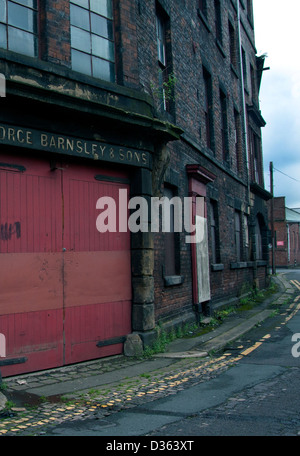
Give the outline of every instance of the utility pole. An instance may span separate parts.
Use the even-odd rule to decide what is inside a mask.
[[[271,203],[271,222],[272,250],[272,272],[273,276],[276,272],[275,257],[275,242],[274,223],[274,192],[273,173],[273,162],[270,162],[270,191],[272,196]]]

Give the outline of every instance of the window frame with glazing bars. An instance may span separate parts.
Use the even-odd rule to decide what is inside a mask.
[[[167,41],[168,25],[169,19],[166,14],[162,10],[161,8],[157,7],[156,14],[156,28],[157,50],[159,73],[158,77],[159,79],[159,88],[162,101],[161,107],[163,111],[170,112],[170,100],[167,95],[166,92],[165,84],[168,84],[169,77],[171,73],[171,65],[169,64],[168,57]]]
[[[0,48],[13,52],[35,58],[39,57],[39,18],[40,4],[39,0],[0,0]],[[24,13],[26,12],[27,14],[27,21]]]
[[[70,0],[70,20],[71,42],[71,62],[73,70],[85,75],[115,83],[116,75],[115,37],[114,22],[113,0],[107,0],[105,11],[98,8],[93,3],[94,0]]]

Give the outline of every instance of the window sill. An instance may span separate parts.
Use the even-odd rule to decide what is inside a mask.
[[[243,269],[248,267],[248,262],[234,262],[230,264],[230,269]]]
[[[184,282],[184,276],[177,275],[174,275],[170,276],[166,276],[164,277],[164,281],[165,287],[170,287],[180,285]]]
[[[234,74],[237,79],[239,79],[238,71],[236,69],[232,63],[229,65],[231,66],[231,70]]]
[[[258,267],[268,266],[267,265],[267,261],[263,260],[257,260],[256,263]]]
[[[198,16],[201,20],[209,33],[211,33],[211,29],[210,27],[207,19],[201,10],[198,7],[197,14],[198,12]]]
[[[214,271],[220,271],[224,270],[224,264],[219,263],[217,264],[211,264],[211,270]]]
[[[216,40],[216,44],[224,59],[226,56],[226,54],[223,47],[221,43],[217,38]]]

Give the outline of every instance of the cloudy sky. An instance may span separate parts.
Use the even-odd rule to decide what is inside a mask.
[[[300,32],[299,20],[300,14],[300,0],[257,0],[253,0],[254,8],[256,46],[258,55],[267,54],[265,67],[270,67],[270,71],[264,71],[260,95],[260,106],[262,114],[267,123],[263,130],[263,143],[265,178],[265,188],[270,191],[270,181],[269,164],[272,160],[274,167],[274,190],[275,196],[286,196],[286,206],[293,208],[300,208],[300,60],[299,56]]]

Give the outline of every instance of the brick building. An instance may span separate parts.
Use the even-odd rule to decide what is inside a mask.
[[[6,359],[0,361],[2,376],[48,368],[120,353],[129,334],[137,333],[146,345],[152,340],[158,322],[192,320],[235,298],[254,285],[264,288],[267,278],[268,242],[267,201],[271,195],[264,189],[261,136],[261,129],[265,124],[260,112],[258,96],[265,58],[255,54],[252,0],[25,0],[0,0],[0,72],[6,77],[6,97],[1,99],[0,138],[1,231],[0,248],[0,332],[6,339]],[[131,233],[124,225],[124,212],[136,209],[134,197],[143,197],[148,203],[163,196],[192,202],[192,221],[201,237],[198,243],[187,242],[187,232],[176,229],[176,211],[171,213],[171,232],[152,232],[150,215],[141,229]],[[118,229],[99,232],[96,221],[114,201]]]
[[[299,242],[300,226],[300,214],[297,208],[293,209],[286,207],[285,197],[274,197],[274,233],[275,255],[275,266],[287,268],[299,266],[300,262],[300,246]],[[270,264],[272,264],[272,250],[270,253]],[[271,208],[269,208],[269,220],[271,220]]]

